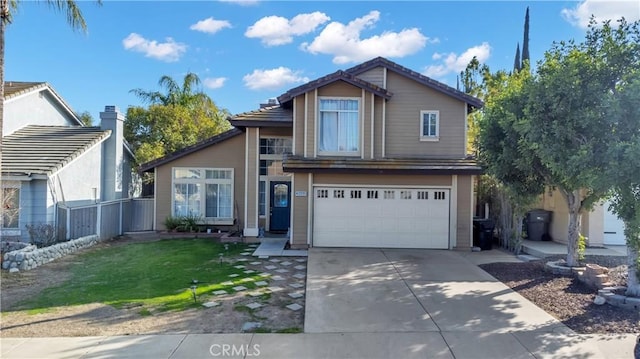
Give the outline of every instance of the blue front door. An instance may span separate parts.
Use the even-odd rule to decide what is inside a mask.
[[[269,231],[288,231],[290,224],[290,192],[291,194],[290,186],[290,182],[271,182],[270,191],[270,224]]]

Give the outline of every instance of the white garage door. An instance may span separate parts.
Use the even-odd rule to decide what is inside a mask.
[[[365,247],[388,248],[420,248],[449,249],[449,221],[450,189],[371,188],[327,187],[315,187],[314,191],[313,234],[313,245],[320,247]]]
[[[604,245],[625,245],[626,241],[624,235],[624,225],[623,221],[618,218],[617,215],[610,211],[609,208],[610,203],[608,201],[603,204],[604,210]]]

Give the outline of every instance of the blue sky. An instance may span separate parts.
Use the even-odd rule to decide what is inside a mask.
[[[63,16],[42,3],[22,1],[6,34],[5,80],[10,81],[41,81],[50,83],[76,112],[89,111],[96,121],[105,105],[116,105],[122,110],[142,103],[129,91],[135,88],[157,91],[159,78],[165,74],[179,80],[188,72],[195,72],[203,81],[203,89],[218,105],[234,114],[257,109],[260,104],[280,95],[290,88],[341,69],[345,69],[377,56],[382,56],[452,86],[456,84],[456,76],[474,55],[493,70],[512,69],[517,42],[522,46],[525,9],[530,6],[530,51],[533,62],[540,60],[553,41],[583,39],[588,18],[592,13],[600,19],[625,17],[629,20],[640,19],[640,1],[626,1],[457,1],[440,2],[432,1],[241,1],[104,1],[100,7],[89,1],[79,1],[89,29],[86,35],[70,29]]]

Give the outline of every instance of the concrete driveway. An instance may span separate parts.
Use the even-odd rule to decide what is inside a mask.
[[[441,332],[447,342],[465,341],[465,332],[483,332],[488,335],[518,331],[553,332],[571,332],[566,326],[482,270],[465,257],[469,253],[439,250],[364,249],[314,249],[309,251],[305,317],[305,333],[412,332]]]

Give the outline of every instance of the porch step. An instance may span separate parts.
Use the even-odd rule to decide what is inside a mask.
[[[527,244],[523,244],[522,247],[522,252],[531,256],[535,257],[539,259],[543,259],[549,256],[549,254],[542,251],[526,245]]]

